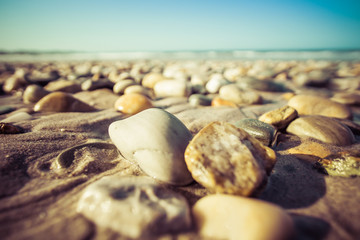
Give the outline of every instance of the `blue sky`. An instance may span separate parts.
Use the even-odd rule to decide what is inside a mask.
[[[0,0],[0,50],[69,50],[92,51],[147,51],[170,50],[215,50],[238,49],[321,49],[333,48],[352,49],[360,49],[360,0],[242,0],[233,1],[225,0],[214,1],[210,0],[126,0],[97,0],[60,0],[56,1],[46,0]]]

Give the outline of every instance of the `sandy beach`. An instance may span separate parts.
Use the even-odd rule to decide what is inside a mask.
[[[0,239],[211,239],[202,228],[193,208],[200,199],[218,193],[249,199],[257,199],[270,204],[289,217],[293,230],[286,229],[280,224],[272,226],[282,232],[290,231],[290,235],[277,235],[267,228],[263,231],[270,236],[285,236],[291,239],[357,239],[360,235],[360,149],[360,61],[310,60],[128,60],[78,61],[0,62],[0,120],[1,124],[0,149]],[[125,140],[136,138],[136,144],[129,145],[109,137],[109,124],[127,120],[152,108],[164,111],[179,120],[187,129],[195,145],[197,134],[208,134],[201,129],[215,122],[225,122],[244,130],[255,139],[257,148],[275,152],[276,160],[269,169],[253,151],[255,161],[261,161],[262,181],[245,193],[229,194],[225,186],[208,186],[195,176],[195,172],[184,159],[184,149],[176,156],[187,169],[173,172],[184,178],[175,181],[162,169],[153,176],[153,169],[142,162],[141,157],[132,159],[126,154],[135,148],[154,146],[163,154],[163,146],[156,146],[164,134],[163,125],[168,124],[159,114],[159,130],[145,127],[139,120],[139,131],[130,132],[131,123],[112,134],[124,135]],[[189,226],[174,231],[173,225],[179,224],[180,219],[163,227],[159,234],[140,233],[140,237],[118,231],[93,219],[85,203],[80,200],[88,188],[107,176],[125,177],[132,176],[149,176],[157,179],[157,183],[180,199],[184,198],[190,213]],[[222,147],[213,152],[199,152],[209,156],[233,156],[242,151],[228,147],[222,142]],[[178,133],[167,138],[170,148],[183,144],[185,149],[190,140],[184,140]],[[229,180],[232,170],[228,170],[220,177],[224,181]],[[239,179],[239,187],[247,184],[246,180]],[[141,121],[152,121],[151,116],[144,116]],[[226,135],[218,138],[225,142],[229,139]],[[144,153],[149,159],[154,156],[149,153]],[[264,213],[265,218],[273,216],[269,213]],[[102,219],[101,212],[96,215]]]

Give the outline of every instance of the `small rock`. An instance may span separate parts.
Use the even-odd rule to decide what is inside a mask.
[[[0,115],[3,114],[9,113],[15,110],[16,108],[9,106],[0,106]]]
[[[124,94],[132,94],[134,93],[141,94],[150,98],[152,94],[151,93],[149,90],[140,85],[133,85],[129,86],[124,90]]]
[[[145,75],[142,81],[142,85],[147,88],[153,89],[154,87],[157,83],[162,81],[166,79],[161,73],[158,73],[152,72]]]
[[[188,100],[190,105],[195,106],[209,106],[211,105],[212,99],[201,94],[192,94],[189,98]]]
[[[185,199],[181,195],[164,188],[149,177],[129,177],[107,176],[93,183],[86,188],[78,203],[77,211],[98,225],[107,228],[109,228],[118,233],[127,237],[139,239],[144,239],[167,233],[174,233],[188,230],[191,225],[191,221],[190,210]]]
[[[301,73],[295,76],[293,80],[298,86],[306,86],[325,87],[328,82],[330,78],[330,74],[329,73],[322,70],[320,70],[316,69],[318,70],[313,70],[307,73]]]
[[[258,120],[248,118],[250,119],[242,119],[234,123],[235,126],[244,130],[253,137],[260,141],[262,143],[266,146],[270,146],[274,139],[276,130],[273,126]]]
[[[360,77],[349,77],[347,78],[334,78],[330,79],[328,86],[331,89],[337,91],[351,91],[360,89]]]
[[[205,86],[206,90],[210,93],[218,93],[221,87],[231,83],[232,82],[230,82],[222,77],[222,75],[213,75],[210,79],[206,84]]]
[[[113,90],[113,92],[116,94],[120,94],[118,95],[124,94],[125,89],[130,86],[135,85],[137,84],[133,81],[134,80],[126,79],[124,80],[119,81],[114,85]]]
[[[76,82],[63,79],[59,79],[59,80],[54,81],[47,84],[44,88],[45,90],[53,92],[57,91],[61,92],[72,93],[76,93],[82,91],[81,86],[80,84]]]
[[[239,88],[244,90],[249,89],[257,90],[259,91],[278,92],[282,92],[286,89],[285,88],[282,84],[273,82],[274,81],[260,80],[255,78],[249,77],[242,77],[244,78],[240,78],[236,83],[236,84]]]
[[[45,96],[50,93],[50,92],[38,85],[32,84],[33,85],[29,85],[25,90],[23,94],[23,100],[25,104],[35,103]]]
[[[228,123],[217,122],[213,122],[203,128],[196,135],[186,148],[185,155],[185,161],[194,179],[212,192],[232,194],[246,196],[250,196],[262,190],[267,180],[267,171],[269,174],[276,160],[275,153],[271,149],[264,146],[257,140],[243,130]]]
[[[25,88],[28,84],[24,79],[13,76],[9,78],[5,81],[5,82],[3,86],[3,91],[7,93],[10,93],[19,89]]]
[[[348,177],[353,177],[360,176],[360,153],[358,152],[338,152],[340,153],[333,154],[319,160],[314,166],[322,172],[327,174],[331,176]]]
[[[23,121],[32,119],[32,116],[26,112],[19,112],[12,114],[6,118],[2,120],[2,122],[11,123]]]
[[[304,136],[313,138],[321,141],[327,143],[336,145],[343,146],[349,145],[355,142],[355,138],[353,134],[349,128],[334,119],[328,117],[320,116],[305,116],[296,119],[290,123],[286,130],[289,133],[299,136]]]
[[[281,208],[273,204],[260,200],[235,196],[220,194],[209,195],[200,199],[193,207],[192,212],[200,235],[207,238],[214,239],[223,239],[236,240],[240,239],[253,240],[267,240],[271,239],[282,240],[291,239],[294,231],[293,223],[291,217]]]
[[[192,135],[183,123],[173,115],[161,109],[152,108],[143,111],[126,119],[114,122],[109,127],[109,134],[111,139],[125,158],[138,164],[145,173],[154,178],[167,183],[175,185],[185,185],[191,183],[193,180],[190,173],[187,168],[184,159],[185,148],[191,139]]]
[[[114,83],[107,79],[95,80],[89,79],[85,81],[81,84],[81,89],[84,91],[91,91],[102,88],[107,88],[112,89],[114,85]]]
[[[23,133],[23,129],[10,123],[0,122],[0,134],[14,134]]]
[[[41,99],[35,104],[34,109],[35,112],[88,112],[95,111],[96,109],[89,105],[75,98],[70,94],[61,92],[55,92],[47,95]]]
[[[130,114],[130,115],[138,113],[146,109],[154,107],[153,106],[153,105],[149,98],[141,94],[137,93],[130,93],[119,97],[116,101],[114,105],[115,109],[125,114]]]
[[[317,96],[303,95],[298,95],[291,98],[288,103],[289,106],[294,108],[298,113],[300,115],[320,115],[329,117],[342,118],[348,119],[352,118],[352,113],[350,109],[345,105],[338,103],[326,98]]]
[[[190,91],[189,87],[185,81],[175,80],[164,80],[159,82],[154,86],[154,90],[156,97],[162,98],[160,97],[186,97],[189,95]]]
[[[332,100],[339,103],[343,104],[350,105],[360,106],[360,93],[352,93],[343,92],[339,93],[335,93],[331,99]]]
[[[280,108],[279,108],[265,113],[259,117],[259,120],[265,123],[270,124],[277,128],[278,129],[283,129],[287,127],[290,122],[294,120],[298,116],[297,111],[293,108],[289,106],[285,106]]]
[[[26,81],[32,84],[36,84],[44,86],[50,82],[56,80],[61,77],[60,76],[59,73],[55,70],[54,70],[47,72],[41,72],[37,70],[32,71],[32,72],[25,74],[25,77]]]
[[[218,96],[217,96],[212,99],[211,106],[216,107],[226,106],[233,107],[239,107],[234,102],[225,100],[221,98]]]
[[[258,94],[254,92],[250,91],[243,91],[235,84],[229,84],[220,88],[219,93],[220,98],[221,98],[228,101],[234,102],[234,103],[239,105],[246,104],[258,104],[262,103],[262,97]]]

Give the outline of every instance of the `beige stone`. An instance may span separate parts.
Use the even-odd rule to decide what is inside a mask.
[[[145,75],[142,81],[142,85],[147,88],[154,88],[154,87],[157,83],[166,79],[161,73],[159,73],[152,72]]]
[[[260,104],[262,101],[262,97],[258,94],[256,92],[250,91],[244,91],[239,88],[236,84],[227,84],[229,85],[222,86],[219,91],[219,95],[222,99],[233,102],[236,104],[240,105],[247,104]]]
[[[153,107],[151,100],[147,97],[141,94],[137,93],[130,93],[122,96],[118,98],[114,105],[115,109],[126,114],[135,114],[140,112],[146,109]]]
[[[31,103],[35,103],[45,96],[50,93],[50,92],[38,85],[33,84],[28,86],[27,87],[23,94],[23,101],[28,104]]]
[[[279,108],[265,113],[259,117],[259,120],[265,123],[270,124],[279,129],[283,129],[284,128],[292,121],[298,116],[297,111],[293,108],[289,106],[285,106],[280,108]]]
[[[220,194],[205,196],[195,204],[192,211],[200,235],[211,239],[248,240],[281,240],[292,239],[294,229],[291,217],[281,208],[273,204],[264,201],[236,196]]]

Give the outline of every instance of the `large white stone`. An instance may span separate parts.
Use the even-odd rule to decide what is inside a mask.
[[[189,87],[187,83],[188,82],[177,80],[164,80],[155,84],[154,89],[154,90],[156,97],[186,97],[189,95],[190,91]]]
[[[78,203],[77,211],[79,212],[99,226],[109,228],[125,236],[138,239],[139,238],[144,239],[148,237],[165,233],[172,233],[187,230],[191,225],[190,210],[185,199],[181,195],[164,188],[149,177],[130,177],[108,176],[93,183],[86,188]]]
[[[191,183],[193,180],[190,173],[187,168],[185,163],[184,156],[185,149],[192,137],[192,135],[183,123],[173,115],[161,109],[152,108],[143,111],[131,117],[114,122],[109,127],[109,134],[111,139],[126,159],[137,163],[142,170],[153,178],[175,185],[185,185]]]

